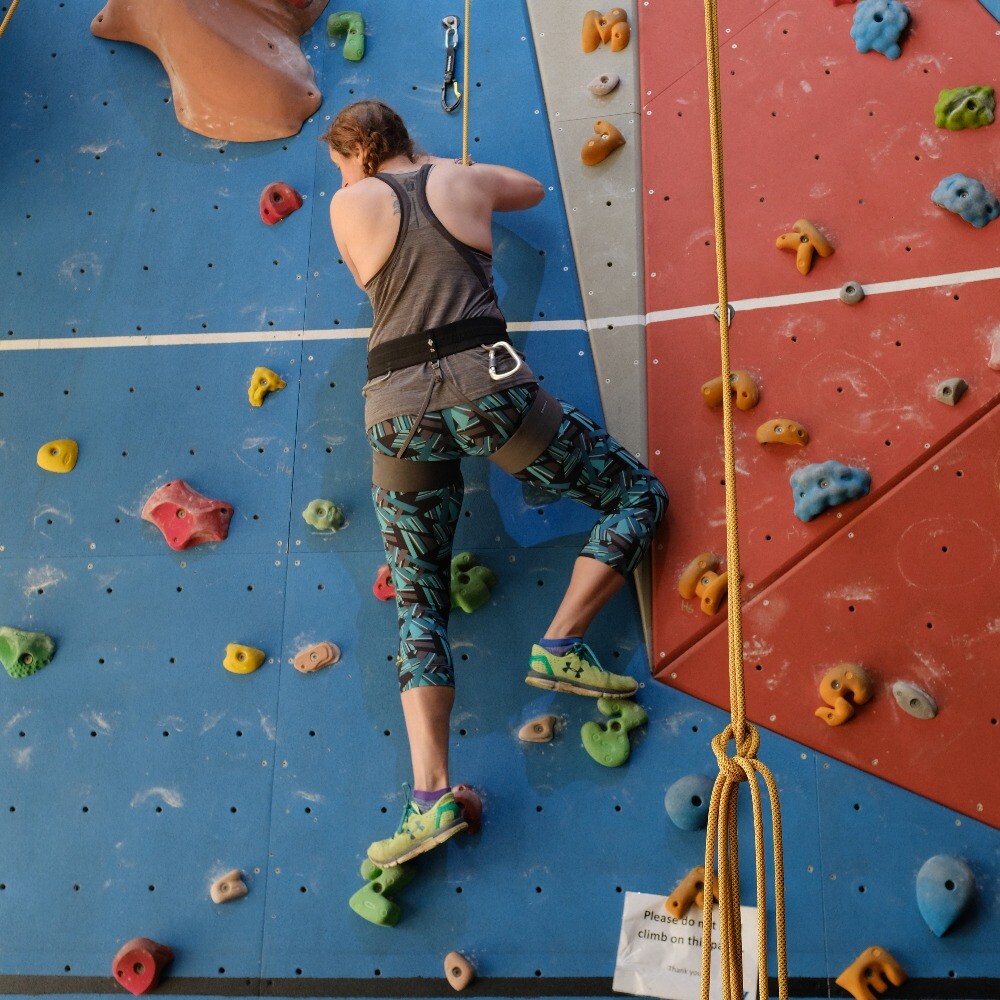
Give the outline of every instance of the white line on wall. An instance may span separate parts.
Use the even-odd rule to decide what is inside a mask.
[[[212,345],[367,339],[371,328],[336,328],[313,330],[287,330],[123,336],[55,338],[0,341],[0,351],[21,351],[176,346],[207,346]],[[642,315],[509,323],[510,332],[600,331],[613,327],[636,326],[710,315],[717,306],[712,303],[656,311]],[[867,284],[863,285],[866,296],[894,293],[945,286],[954,286],[983,281],[1000,280],[1000,267],[981,269]],[[731,301],[736,312],[791,307],[815,302],[837,300],[840,287],[804,292]]]

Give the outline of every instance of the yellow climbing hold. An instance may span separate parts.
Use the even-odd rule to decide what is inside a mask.
[[[256,671],[263,663],[266,657],[264,651],[251,647],[238,644],[228,644],[226,648],[226,654],[223,665],[228,671],[239,674],[246,674]]]
[[[44,470],[57,473],[68,473],[74,469],[78,456],[79,450],[77,442],[69,439],[59,439],[44,444],[37,453],[37,464]]]
[[[272,392],[280,390],[286,387],[286,382],[279,377],[274,371],[264,367],[257,367],[252,376],[248,392],[250,404],[255,407],[260,407],[263,403],[265,396]]]

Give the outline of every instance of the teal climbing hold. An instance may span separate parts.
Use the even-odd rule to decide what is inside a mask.
[[[344,526],[345,522],[344,514],[341,508],[331,501],[323,499],[312,500],[302,514],[304,520],[319,531],[336,532]]]
[[[941,937],[946,933],[971,902],[975,894],[975,877],[968,865],[960,858],[937,854],[924,862],[917,876],[916,889],[918,908],[925,921],[936,936]]]
[[[452,605],[458,607],[470,614],[490,601],[491,588],[497,583],[497,576],[486,567],[478,564],[478,560],[470,553],[464,551],[451,560],[451,581],[450,585]]]
[[[330,37],[345,36],[344,49],[344,58],[353,61],[359,61],[363,58],[365,45],[364,38],[365,25],[362,15],[355,11],[340,11],[330,15],[327,22],[327,32]]]
[[[714,783],[712,779],[702,774],[690,774],[679,779],[670,786],[665,795],[665,808],[669,817],[678,828],[685,830],[704,829],[707,825],[709,806]]]
[[[995,119],[996,102],[994,88],[989,86],[966,86],[957,88],[941,90],[934,111],[936,126],[954,130],[973,129],[992,124]]]
[[[890,59],[897,59],[901,54],[900,39],[910,20],[909,8],[898,0],[863,0],[856,7],[851,34],[859,54],[874,51],[880,52]]]
[[[396,926],[402,914],[398,903],[392,898],[412,881],[416,871],[408,865],[400,865],[390,868],[380,869],[366,858],[361,865],[360,874],[368,883],[352,895],[348,903],[352,910],[366,920],[380,926]]]
[[[581,735],[584,747],[589,755],[597,762],[608,767],[619,767],[629,759],[631,747],[628,732],[646,723],[649,717],[643,708],[630,700],[598,698],[597,708],[603,715],[611,717],[605,726],[589,721],[582,726]]]
[[[55,644],[49,636],[43,633],[18,630],[10,627],[0,627],[0,660],[10,676],[14,678],[23,678],[31,675],[50,663],[55,653]]]

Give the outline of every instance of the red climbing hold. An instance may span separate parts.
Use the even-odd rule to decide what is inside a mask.
[[[182,479],[165,483],[147,499],[140,517],[158,526],[172,549],[181,550],[201,544],[226,539],[231,518],[234,511],[232,505],[207,497],[195,490]]]
[[[460,784],[452,788],[454,799],[461,805],[463,812],[463,817],[468,825],[468,834],[473,835],[478,833],[481,827],[482,805],[480,796],[470,785]]]
[[[270,184],[263,190],[260,200],[260,212],[262,220],[268,225],[272,225],[288,216],[302,206],[303,200],[300,194],[289,185],[283,182],[275,182]]]
[[[383,565],[378,572],[376,580],[373,586],[373,593],[379,599],[385,601],[392,600],[395,596],[395,590],[391,578],[391,571],[388,565]]]
[[[114,978],[121,986],[134,995],[142,995],[155,989],[166,967],[173,961],[174,955],[171,948],[144,937],[129,940],[115,955],[112,968]]]

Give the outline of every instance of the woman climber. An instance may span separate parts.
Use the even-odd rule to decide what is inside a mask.
[[[330,202],[331,226],[341,256],[372,303],[374,319],[369,340],[365,424],[373,452],[373,500],[395,589],[400,633],[396,662],[415,781],[396,834],[370,845],[367,856],[377,867],[393,867],[436,846],[467,827],[450,787],[448,765],[449,720],[454,700],[454,671],[447,633],[452,545],[463,497],[460,458],[484,455],[517,478],[586,504],[602,513],[573,568],[568,588],[543,637],[532,646],[525,682],[532,686],[594,697],[626,698],[638,690],[636,680],[604,671],[583,636],[594,617],[640,561],[667,507],[667,493],[654,475],[585,414],[545,392],[509,339],[492,281],[492,212],[528,209],[540,203],[545,191],[536,179],[508,167],[478,164],[471,168],[446,159],[416,153],[402,119],[382,101],[366,100],[344,107],[323,136],[343,185]]]

